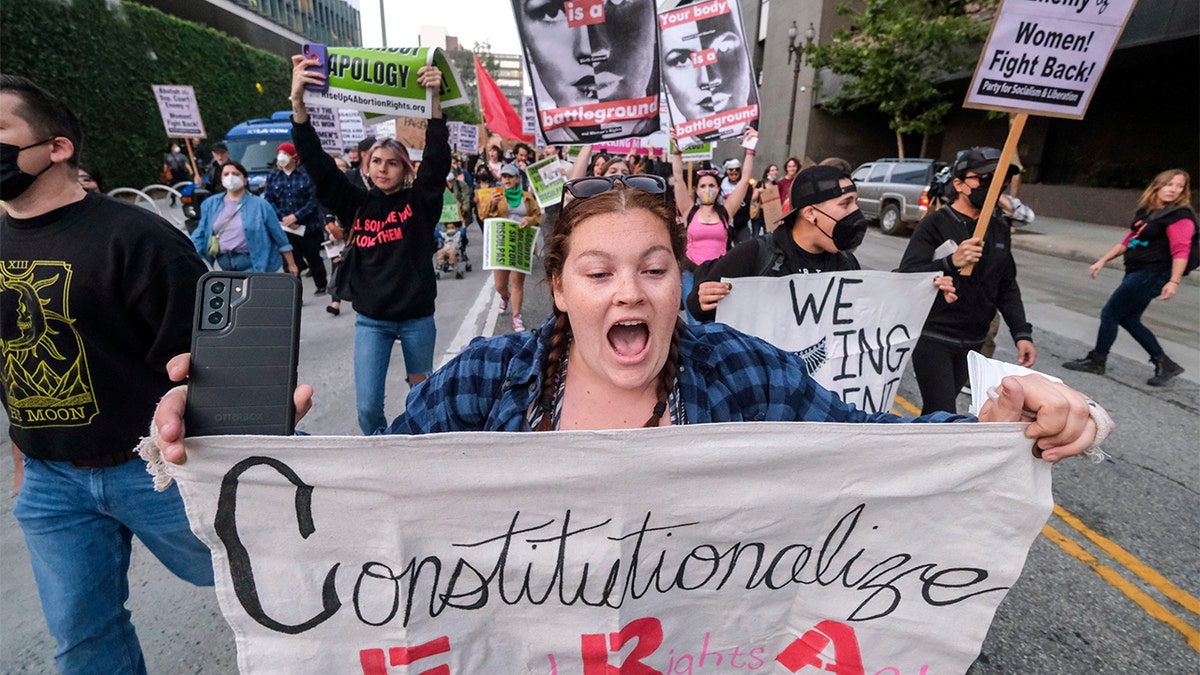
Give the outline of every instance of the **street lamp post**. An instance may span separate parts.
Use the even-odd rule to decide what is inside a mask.
[[[805,33],[805,43],[799,45],[795,44],[798,33],[798,26],[794,20],[788,30],[789,43],[788,50],[788,62],[792,63],[794,58],[793,86],[790,105],[786,138],[786,146],[785,157],[791,157],[791,147],[797,95],[798,81],[802,59],[806,48],[811,46],[815,38],[815,28],[811,22]]]

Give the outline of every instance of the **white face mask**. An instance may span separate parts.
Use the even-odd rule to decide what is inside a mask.
[[[291,161],[291,157],[287,153],[281,152],[277,154],[277,162],[279,166],[287,166]]]
[[[241,176],[232,174],[230,175],[223,176],[222,183],[226,190],[235,191],[242,189],[245,185],[245,183]]]

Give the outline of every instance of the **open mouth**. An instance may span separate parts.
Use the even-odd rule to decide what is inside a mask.
[[[615,323],[608,332],[607,337],[610,346],[618,357],[623,360],[635,359],[642,355],[647,349],[650,334],[648,325],[644,322],[639,320],[628,320]]]

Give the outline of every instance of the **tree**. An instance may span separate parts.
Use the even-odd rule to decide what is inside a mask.
[[[835,32],[831,43],[811,48],[808,54],[811,65],[848,77],[841,91],[826,107],[834,114],[867,106],[874,107],[889,119],[889,128],[895,132],[899,156],[904,157],[903,134],[923,134],[922,156],[928,135],[945,129],[944,118],[954,105],[939,87],[949,76],[972,68],[978,59],[997,0],[864,0],[861,9],[840,5],[837,13],[849,18],[849,25]]]

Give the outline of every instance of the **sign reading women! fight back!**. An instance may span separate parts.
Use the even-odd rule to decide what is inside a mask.
[[[1082,119],[1108,60],[1137,0],[1005,0],[998,13],[969,89],[964,107],[1030,113],[1039,115]]]
[[[716,320],[803,357],[811,377],[845,401],[870,412],[889,411],[911,354],[938,291],[932,282],[937,273],[904,274],[872,271],[856,271],[818,274],[800,274],[776,278],[758,277],[722,279],[732,284],[732,292],[718,303]]]
[[[1049,464],[1033,457],[1020,424],[930,424],[882,425],[762,422],[687,426],[603,432],[450,433],[416,437],[213,437],[188,440],[188,463],[168,469],[180,485],[192,528],[213,551],[217,598],[236,637],[238,666],[243,674],[542,673],[547,675],[752,673],[933,674],[966,672],[977,654],[995,612],[1052,509]]]

